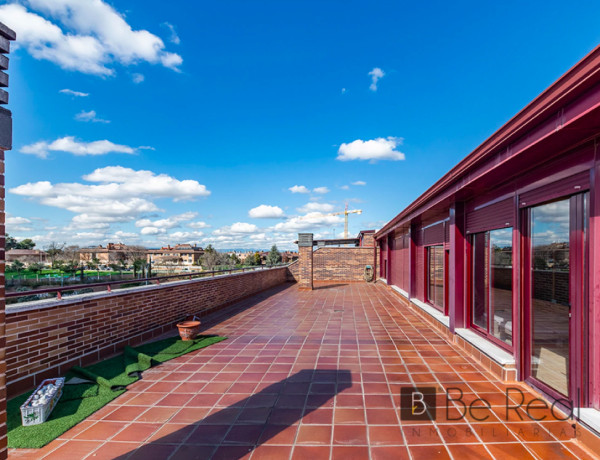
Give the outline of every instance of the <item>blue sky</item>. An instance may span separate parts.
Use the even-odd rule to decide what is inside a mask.
[[[76,0],[24,0],[0,5],[0,19],[18,32],[18,41],[11,54],[9,107],[14,117],[14,147],[6,158],[7,232],[20,238],[33,237],[41,248],[53,240],[83,246],[121,241],[154,247],[169,243],[194,242],[204,246],[266,248],[273,244],[290,249],[298,231],[311,231],[322,236],[341,236],[343,219],[326,213],[343,210],[345,202],[364,213],[350,217],[350,233],[383,225],[600,42],[600,5],[596,2],[466,2],[440,3],[332,1],[257,1],[186,2]]]

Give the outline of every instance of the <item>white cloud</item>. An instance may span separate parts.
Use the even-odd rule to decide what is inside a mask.
[[[58,92],[60,93],[67,94],[76,97],[88,97],[89,95],[89,93],[87,93],[76,91],[69,89],[62,89]]]
[[[174,232],[169,235],[169,240],[176,241],[180,243],[185,243],[189,244],[198,243],[204,235],[204,233],[200,231],[191,231],[193,232],[185,231],[180,231],[178,232]]]
[[[318,187],[313,189],[313,192],[316,193],[321,194],[325,194],[330,192],[329,188],[325,186],[321,186],[323,187]]]
[[[284,213],[280,207],[276,206],[264,205],[264,204],[257,207],[250,209],[248,213],[249,217],[254,218],[279,218],[283,217]]]
[[[150,235],[156,235],[162,233],[166,233],[166,229],[162,228],[152,227],[145,227],[141,229],[140,233],[145,236]]]
[[[149,219],[141,219],[135,222],[135,227],[142,227],[141,234],[144,235],[157,235],[166,233],[168,229],[180,227],[182,222],[188,221],[196,217],[198,213],[192,212],[188,212],[176,215],[166,218],[153,221]]]
[[[18,225],[27,224],[31,223],[31,220],[23,217],[15,217],[9,216],[11,217],[6,217],[5,223],[8,225]]]
[[[349,143],[342,143],[338,151],[337,159],[342,161],[359,160],[370,160],[372,163],[378,160],[392,160],[396,161],[405,159],[405,154],[396,149],[402,144],[403,139],[395,137],[389,137],[385,138],[378,138],[371,140],[364,141],[359,139]]]
[[[89,111],[82,111],[79,113],[75,115],[75,120],[80,121],[88,122],[103,123],[110,123],[110,121],[104,119],[98,118],[96,112],[93,110]]]
[[[7,216],[5,221],[7,233],[26,232],[32,231],[34,229],[29,225],[33,223],[30,219],[22,217],[14,216]]]
[[[295,217],[291,218],[284,222],[279,223],[274,226],[274,231],[287,232],[291,233],[316,229],[326,227],[331,227],[343,223],[343,219],[339,216],[329,216],[325,215],[320,212],[311,212],[303,216]]]
[[[19,46],[24,46],[34,58],[53,62],[64,69],[102,76],[114,75],[113,62],[126,66],[146,62],[177,70],[183,60],[178,54],[167,52],[163,40],[146,30],[133,30],[121,14],[108,4],[101,0],[28,0],[27,3],[32,11],[17,3],[11,3],[0,6],[0,20],[17,32]]]
[[[365,186],[367,185],[366,182],[362,181],[359,180],[359,181],[352,182],[352,185],[357,186]]]
[[[236,222],[230,226],[226,226],[221,228],[214,231],[213,234],[219,236],[223,236],[240,235],[254,233],[258,232],[258,227],[253,224],[240,222]]]
[[[132,74],[132,79],[133,83],[138,84],[142,83],[145,79],[145,77],[143,74],[139,73],[136,73]]]
[[[209,228],[211,226],[205,222],[201,221],[196,221],[198,222],[192,222],[185,225],[190,228],[197,229]]]
[[[345,190],[349,190],[350,188],[350,186],[348,185],[347,185],[340,186],[340,189]]]
[[[293,193],[310,193],[310,190],[306,187],[303,185],[294,185],[287,190],[289,190]]]
[[[90,142],[79,141],[72,136],[66,136],[49,143],[45,141],[40,141],[29,145],[23,146],[20,150],[21,153],[34,155],[40,158],[46,158],[51,151],[58,151],[70,153],[77,156],[94,155],[102,155],[110,153],[121,153],[132,154],[136,152],[136,148],[125,145],[116,144],[107,140],[102,140]]]
[[[175,27],[171,24],[165,21],[162,25],[168,29],[170,33],[169,41],[172,43],[179,45],[181,41],[179,36],[177,34]]]
[[[205,186],[199,183],[195,180],[178,180],[165,174],[155,174],[154,172],[146,170],[136,170],[119,166],[110,166],[97,169],[90,174],[83,177],[86,181],[104,183],[101,187],[111,188],[114,183],[119,183],[122,192],[130,194],[146,194],[158,197],[172,198],[176,201],[189,200],[199,197],[209,196],[211,192],[207,190]]]
[[[157,174],[151,171],[130,169],[119,166],[113,166],[98,169],[82,178],[96,184],[70,183],[60,183],[54,184],[48,181],[43,181],[24,184],[9,190],[11,193],[33,199],[44,205],[64,209],[76,214],[72,221],[73,228],[98,228],[98,224],[131,222],[141,215],[161,211],[153,201],[163,198],[169,198],[175,201],[190,200],[211,195],[205,186],[194,180],[179,180],[165,174]],[[197,213],[189,212],[168,218],[180,222],[193,219]],[[165,223],[158,220],[145,225],[159,227]]]
[[[372,77],[371,78],[372,81],[370,86],[369,87],[370,90],[374,92],[378,89],[377,85],[379,80],[385,76],[385,73],[381,68],[375,67],[367,74]]]
[[[297,211],[301,213],[320,212],[331,212],[334,210],[334,206],[331,204],[314,202],[310,202],[301,207],[297,208]]]

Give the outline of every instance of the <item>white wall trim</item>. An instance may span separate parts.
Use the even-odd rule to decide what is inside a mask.
[[[435,308],[415,298],[410,298],[410,301],[416,306],[437,320],[444,325],[449,328],[450,326],[449,317],[443,315],[443,313]]]
[[[579,420],[581,422],[595,432],[600,434],[600,411],[593,408],[575,408],[573,413]]]
[[[391,288],[400,294],[407,299],[409,299],[409,296],[407,292],[396,286],[395,285],[391,285]]]
[[[491,359],[501,365],[515,364],[515,360],[514,356],[469,329],[457,328],[455,331],[456,334],[475,347]]]

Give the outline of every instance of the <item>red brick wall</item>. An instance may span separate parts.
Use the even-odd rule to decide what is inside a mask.
[[[375,244],[374,233],[365,233],[364,232],[361,246],[364,247],[371,247],[375,246]]]
[[[299,268],[298,281],[300,289],[313,289],[314,263],[313,256],[314,258],[312,245],[307,247],[299,247]]]
[[[323,247],[316,250],[313,254],[313,261],[314,281],[364,281],[364,269],[366,265],[374,265],[374,249],[371,247],[343,247],[339,248],[331,247]]]
[[[293,282],[297,282],[299,281],[300,271],[300,264],[299,260],[297,260],[293,262],[286,268],[288,269],[287,276],[287,280]]]
[[[287,267],[272,269],[142,288],[136,288],[123,292],[115,291],[111,294],[106,293],[90,295],[89,299],[65,299],[61,301],[49,301],[47,308],[32,308],[23,303],[8,307],[6,318],[6,354],[8,389],[9,396],[13,396],[33,387],[45,378],[62,374],[74,365],[85,365],[90,364],[118,351],[126,345],[134,345],[174,330],[176,322],[191,314],[202,315],[253,294],[286,282]]]
[[[5,168],[4,157],[4,151],[0,149],[0,459],[7,459],[6,416],[6,376],[5,347],[6,343],[5,326],[5,229],[5,199],[4,176]]]

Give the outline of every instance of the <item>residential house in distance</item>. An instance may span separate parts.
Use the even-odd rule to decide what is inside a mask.
[[[12,249],[6,252],[6,262],[10,263],[18,260],[26,265],[33,263],[40,263],[45,264],[47,261],[47,253],[41,250],[31,249]]]
[[[186,266],[199,265],[200,257],[204,254],[204,250],[196,245],[186,244],[178,244],[173,247],[169,245],[158,249],[152,249],[147,251],[147,261],[153,266],[165,266],[172,265]]]
[[[282,251],[281,254],[282,258],[281,262],[284,263],[290,263],[298,259],[299,255],[297,251]]]
[[[107,265],[119,262],[127,258],[127,254],[128,246],[121,243],[108,243],[106,247],[100,245],[93,248],[85,248],[80,250],[80,262],[90,262],[97,258],[100,264]]]

